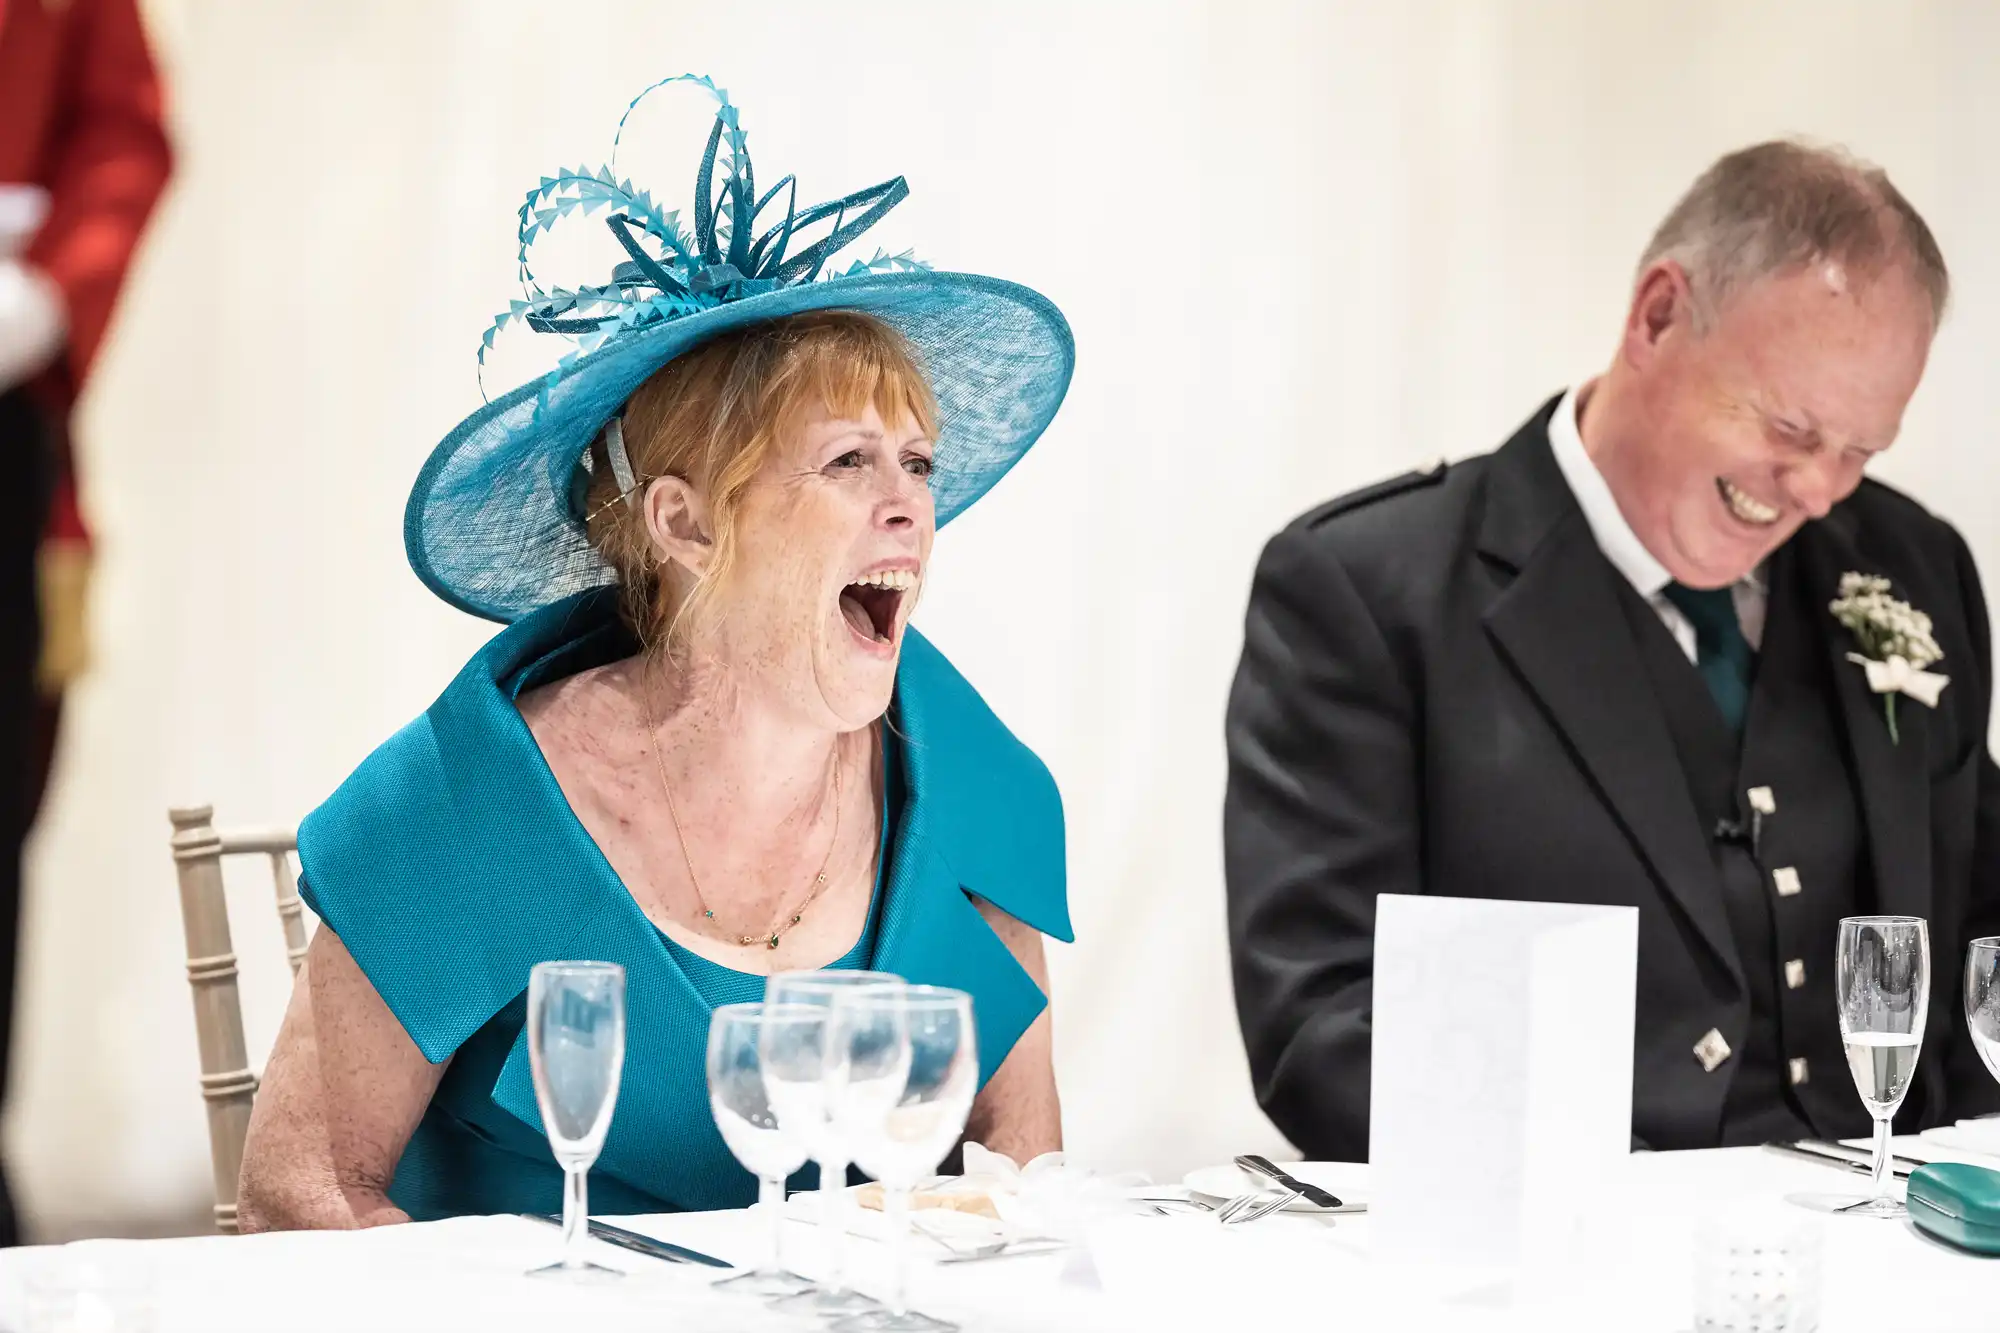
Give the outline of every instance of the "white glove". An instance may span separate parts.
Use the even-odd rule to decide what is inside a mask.
[[[66,314],[60,289],[44,274],[15,259],[0,259],[0,393],[11,389],[40,371],[61,351],[67,330]]]

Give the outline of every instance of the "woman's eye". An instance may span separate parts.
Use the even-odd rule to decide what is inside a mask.
[[[905,467],[911,474],[919,477],[928,478],[933,474],[935,466],[933,460],[919,456],[911,456],[905,460]]]
[[[863,466],[866,461],[862,450],[853,450],[836,457],[828,466],[836,468],[851,468]]]

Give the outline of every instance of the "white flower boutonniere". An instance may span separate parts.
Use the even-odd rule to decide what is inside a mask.
[[[1853,633],[1862,651],[1846,655],[1850,661],[1864,668],[1870,689],[1884,697],[1885,713],[1892,741],[1899,743],[1895,707],[1896,695],[1904,694],[1933,709],[1950,677],[1926,670],[1944,656],[1932,635],[1931,617],[1890,596],[1890,581],[1885,578],[1848,571],[1841,579],[1838,598],[1828,607],[1836,619]]]

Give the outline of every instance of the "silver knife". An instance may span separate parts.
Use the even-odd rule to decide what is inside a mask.
[[[1310,1203],[1322,1209],[1334,1210],[1344,1207],[1342,1200],[1323,1188],[1298,1180],[1259,1154],[1245,1154],[1235,1158],[1235,1164],[1241,1169],[1274,1182],[1283,1187],[1293,1191]]]
[[[1835,1141],[1813,1139],[1798,1141],[1805,1147],[1831,1153],[1851,1155],[1857,1160],[1872,1166],[1872,1148],[1857,1148]],[[1891,1162],[1913,1169],[1928,1164],[1923,1160],[1891,1153]]]
[[[694,1264],[727,1269],[735,1266],[727,1262],[691,1249],[593,1219],[589,1223],[589,1232],[594,1238],[625,1249],[669,1262]],[[556,1214],[520,1214],[526,1218],[560,1228],[563,1220]]]
[[[1837,1167],[1861,1174],[1872,1174],[1872,1163],[1860,1157],[1849,1155],[1849,1150],[1814,1139],[1794,1142],[1772,1142],[1764,1145],[1767,1151]],[[1890,1169],[1895,1178],[1908,1180],[1913,1169],[1922,1164],[1908,1158],[1893,1157]]]

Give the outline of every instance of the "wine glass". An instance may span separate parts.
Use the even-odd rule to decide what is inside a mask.
[[[1871,1196],[1839,1211],[1863,1216],[1896,1217],[1907,1215],[1904,1205],[1894,1197],[1889,1169],[1891,1124],[1916,1070],[1925,1026],[1929,988],[1929,948],[1926,922],[1920,918],[1899,916],[1847,917],[1840,922],[1836,963],[1836,988],[1841,1029],[1851,1074],[1875,1124]]]
[[[839,1333],[956,1333],[957,1325],[908,1309],[906,1288],[911,1192],[937,1168],[961,1136],[980,1081],[972,998],[963,991],[912,985],[899,990],[862,990],[840,997],[835,1006],[835,1034],[849,1049],[849,1072],[843,1088],[835,1093],[834,1116],[851,1144],[856,1163],[882,1185],[892,1256],[892,1277],[884,1307],[839,1320],[832,1327]]]
[[[769,1252],[756,1269],[717,1281],[716,1286],[765,1297],[793,1295],[811,1289],[812,1282],[785,1267],[783,1249],[785,1180],[806,1162],[805,1140],[782,1127],[773,1111],[763,1075],[766,1062],[790,1068],[803,1058],[815,1067],[822,1065],[827,1010],[819,1006],[740,1003],[722,1006],[713,1013],[707,1051],[707,1075],[711,1108],[721,1137],[739,1162],[759,1178],[759,1209],[768,1214],[771,1233]]]
[[[1982,1061],[1996,1079],[2000,1081],[2000,935],[1973,939],[1968,948],[1964,980],[1964,1008],[1969,1032]]]
[[[527,1035],[537,1104],[554,1156],[565,1172],[563,1207],[563,1258],[557,1263],[530,1271],[530,1276],[587,1283],[608,1282],[625,1276],[621,1271],[590,1262],[585,1256],[588,1233],[587,1174],[602,1148],[613,1115],[621,1078],[625,1036],[624,969],[617,964],[581,961],[551,961],[538,964],[531,971],[527,1011]]]
[[[813,1289],[772,1302],[777,1308],[800,1313],[843,1315],[879,1308],[877,1301],[846,1286],[846,1223],[849,1200],[844,1186],[850,1151],[827,1113],[829,1082],[842,1075],[832,1043],[824,1046],[819,1063],[803,1057],[780,1065],[767,1060],[763,1071],[770,1103],[780,1128],[801,1138],[819,1170],[819,1226],[828,1255],[826,1274]],[[859,989],[903,986],[903,979],[892,974],[844,969],[781,973],[767,979],[764,1001],[767,1005],[807,1005],[830,1011],[838,994]]]

